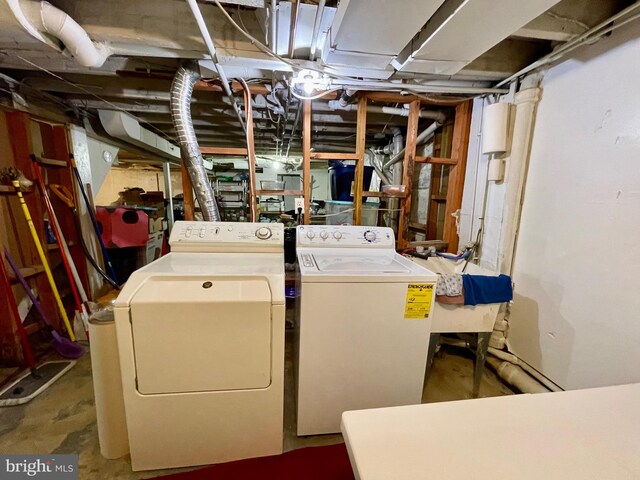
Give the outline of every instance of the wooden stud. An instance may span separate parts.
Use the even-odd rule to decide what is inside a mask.
[[[426,231],[425,231],[427,239],[437,239],[438,233],[439,204],[430,198],[429,203],[428,214]],[[444,167],[442,164],[433,164],[431,172],[431,181],[430,192],[432,193],[432,197],[440,193],[442,186],[442,178]]]
[[[256,195],[260,196],[260,195],[283,196],[304,196],[304,190],[257,190]]]
[[[369,92],[365,95],[372,101],[383,103],[400,103],[404,104],[413,102],[414,101],[419,101],[421,105],[428,105],[445,107],[456,106],[466,101],[454,100],[449,101],[445,99],[440,99],[436,101],[432,101],[412,95],[404,95],[400,93],[386,92]]]
[[[405,185],[405,192],[406,196],[403,203],[403,207],[400,212],[398,230],[398,248],[405,249],[408,239],[408,227],[411,213],[412,187],[416,147],[418,132],[418,128],[420,109],[420,101],[417,100],[410,103],[409,110],[406,139],[403,172],[403,180],[402,184]]]
[[[362,95],[359,99],[358,103],[357,116],[356,151],[358,158],[356,163],[354,179],[354,202],[353,225],[361,225],[362,219],[362,198],[364,171],[364,156],[366,145],[366,129],[367,107],[368,101],[366,95]]]
[[[387,198],[405,198],[407,193],[403,192],[391,193],[383,192],[366,191],[362,193],[362,196],[366,197]]]
[[[312,106],[310,100],[304,100],[303,103],[303,182],[304,208],[304,224],[306,225],[310,223],[311,180],[310,166],[311,152],[311,120]]]
[[[456,107],[455,121],[453,131],[451,158],[456,160],[456,164],[450,167],[447,194],[447,199],[445,211],[443,240],[448,243],[448,251],[453,253],[457,252],[459,240],[456,225],[456,220],[452,215],[461,208],[466,168],[470,129],[472,105],[471,100],[461,104]]]
[[[195,83],[194,88],[195,91],[200,91],[217,92],[222,93],[224,91],[219,81],[208,82],[206,81],[200,80]],[[271,93],[271,89],[267,85],[259,84],[249,84],[249,88],[251,93],[256,95],[260,94],[265,95]],[[231,87],[232,92],[238,92],[243,91],[243,87],[241,83],[236,81],[231,81]]]
[[[201,146],[200,149],[202,154],[207,155],[228,155],[247,156],[248,152],[247,148],[220,147],[206,146]]]
[[[193,190],[192,186],[184,161],[181,161],[181,172],[183,192],[184,219],[188,221],[193,221],[195,218],[195,210],[194,203]]]
[[[254,127],[252,109],[252,100],[250,92],[244,91],[245,116],[247,132],[247,149],[249,177],[249,196],[250,222],[257,222],[257,209],[256,186],[256,163],[254,137]]]
[[[310,159],[315,160],[359,160],[359,157],[357,153],[342,153],[320,152],[310,152]]]
[[[426,163],[444,165],[455,165],[458,160],[450,158],[432,157],[428,157],[416,156],[415,159],[415,163]]]

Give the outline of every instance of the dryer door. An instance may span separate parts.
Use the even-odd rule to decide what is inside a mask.
[[[271,381],[271,294],[267,279],[234,277],[181,277],[163,276],[151,278],[142,285],[132,299],[130,311],[138,390],[142,394],[177,393],[267,388]]]

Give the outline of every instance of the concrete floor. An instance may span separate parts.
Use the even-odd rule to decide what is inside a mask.
[[[166,473],[173,473],[180,470],[132,473],[128,456],[118,460],[107,460],[102,457],[99,450],[95,415],[90,358],[88,354],[79,360],[76,366],[42,394],[28,404],[0,409],[0,453],[42,454],[47,453],[78,453],[80,478],[94,480],[118,478],[123,480],[151,478]],[[428,385],[423,394],[423,402],[428,403],[469,398],[473,375],[473,357],[458,349],[444,348],[435,360]],[[284,447],[286,451],[302,447],[333,444],[342,441],[342,435],[325,435],[300,438],[295,435],[295,411],[291,344],[288,340],[286,357],[285,420]],[[488,368],[481,387],[480,396],[485,397],[513,394]]]

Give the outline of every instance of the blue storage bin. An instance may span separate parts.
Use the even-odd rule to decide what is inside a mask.
[[[355,165],[334,165],[328,168],[329,174],[329,181],[332,200],[345,201],[354,201],[353,196],[351,196],[351,185],[354,179],[355,173]],[[374,168],[370,166],[365,166],[364,168],[363,191],[368,191],[370,186]],[[362,200],[366,200],[364,196]]]

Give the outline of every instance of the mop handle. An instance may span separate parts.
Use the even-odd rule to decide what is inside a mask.
[[[7,295],[12,314],[15,318],[16,327],[19,333],[24,355],[27,363],[32,372],[34,372],[36,368],[35,360],[34,360],[25,329],[20,316],[18,306],[11,287],[10,279],[1,254],[0,255],[0,275],[7,291]]]
[[[25,291],[26,295],[27,294],[39,315],[42,319],[48,326],[52,327],[51,323],[43,310],[40,303],[32,291],[24,276],[23,275],[7,249],[5,246],[4,252],[4,256]]]
[[[58,244],[66,273],[68,278],[78,313],[83,315],[85,312],[78,290],[79,277],[74,263],[72,268],[73,260],[70,255],[67,245],[59,224],[49,197],[47,193],[45,184],[39,166],[35,160],[35,157],[32,157],[34,171],[36,175],[36,179],[53,227],[54,234]]]
[[[13,180],[12,183],[16,191],[20,203],[38,254],[41,261],[57,305],[71,340],[74,341],[76,340],[74,333],[67,315],[58,290],[54,280],[39,238],[32,219],[27,205],[20,189],[20,185],[17,180]]]
[[[71,165],[79,187],[79,189],[82,195],[95,231],[102,253],[104,262],[110,276],[115,281],[113,282],[118,283],[116,275],[105,245],[102,239],[101,233],[92,207],[86,192],[79,172],[73,156],[70,156]]]

